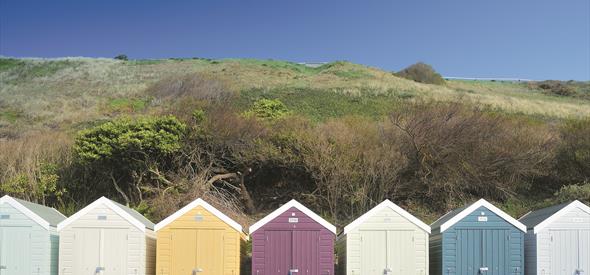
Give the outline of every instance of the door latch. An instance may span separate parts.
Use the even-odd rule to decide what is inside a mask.
[[[105,267],[96,267],[95,274],[97,274],[101,272],[101,271],[105,271],[106,270]]]
[[[299,270],[297,269],[290,269],[289,272],[290,275],[293,275],[295,273],[299,273]]]
[[[192,274],[195,275],[198,273],[203,272],[203,269],[201,268],[195,268],[194,270],[193,268]]]
[[[6,269],[8,268],[4,265],[0,265],[0,269]]]
[[[387,268],[385,269],[384,270],[384,275],[389,275],[393,273],[393,270],[391,268]]]
[[[490,269],[487,267],[480,267],[479,269],[479,273],[481,274],[485,274],[483,273],[486,272]]]
[[[576,272],[577,275],[584,275],[584,270],[582,269],[577,269]]]

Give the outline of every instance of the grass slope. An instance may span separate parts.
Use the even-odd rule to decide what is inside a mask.
[[[225,82],[229,88],[241,93],[237,104],[245,107],[257,98],[279,98],[289,107],[316,120],[345,115],[361,115],[380,116],[406,100],[461,101],[478,104],[508,112],[558,118],[590,116],[590,101],[582,99],[549,95],[521,83],[449,81],[443,86],[421,84],[394,76],[391,72],[347,62],[334,62],[313,69],[296,63],[270,60],[236,59],[213,60],[207,59],[176,59],[123,61],[107,59],[74,58],[52,59],[13,59],[1,58],[0,63],[0,130],[15,132],[41,128],[61,128],[98,119],[102,119],[123,113],[149,112],[153,104],[145,91],[149,86],[166,77],[197,73],[205,74]]]

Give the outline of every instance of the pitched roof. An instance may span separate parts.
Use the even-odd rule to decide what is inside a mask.
[[[265,217],[254,224],[249,228],[249,233],[251,234],[289,209],[294,207],[302,212],[321,225],[335,234],[336,234],[336,227],[300,203],[295,200],[291,200]]]
[[[155,231],[158,231],[196,207],[201,206],[214,215],[233,228],[239,232],[242,232],[242,226],[206,202],[200,198],[198,198],[192,202],[182,208],[173,214],[169,216],[160,222],[155,226]]]
[[[535,234],[536,233],[555,220],[564,214],[575,208],[578,208],[585,212],[590,213],[590,207],[584,204],[579,201],[575,200],[576,201],[561,204],[537,210],[528,213],[523,216],[518,220],[527,226],[529,230],[533,229]]]
[[[355,220],[344,228],[343,234],[346,234],[351,231],[371,217],[380,211],[385,208],[389,208],[401,216],[405,218],[423,230],[429,233],[431,232],[430,226],[427,225],[423,222],[417,218],[395,204],[389,200],[386,200],[381,203]]]
[[[101,205],[105,205],[139,229],[143,232],[147,229],[154,230],[154,224],[142,215],[136,211],[130,208],[108,199],[105,197],[101,197],[92,203],[57,225],[58,232],[76,220],[87,214],[92,210],[97,207]]]
[[[53,208],[18,199],[5,195],[0,200],[0,204],[6,203],[9,204],[21,212],[25,215],[33,220],[46,229],[49,229],[49,227],[56,227],[58,223],[66,219],[66,217],[58,211]]]
[[[452,211],[448,213],[436,221],[431,225],[431,228],[434,229],[440,228],[440,232],[443,232],[455,224],[480,207],[484,207],[491,211],[506,221],[522,231],[526,233],[526,226],[515,219],[506,213],[485,200],[481,199],[476,202],[472,204]]]

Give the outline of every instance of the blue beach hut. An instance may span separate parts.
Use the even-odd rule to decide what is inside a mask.
[[[431,225],[432,231],[430,238],[430,266],[431,274],[438,275],[520,275],[524,274],[524,235],[526,231],[526,226],[485,200],[482,199],[472,204],[450,212],[442,217]]]

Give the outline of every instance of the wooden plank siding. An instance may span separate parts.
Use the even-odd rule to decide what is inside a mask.
[[[275,253],[272,251],[266,251],[266,238],[265,231],[319,231],[319,241],[318,245],[319,255],[318,264],[321,274],[334,274],[334,250],[335,234],[295,207],[291,207],[269,222],[251,234],[252,242],[252,274],[264,274],[266,253]],[[290,223],[288,218],[298,218],[298,223]]]
[[[398,240],[398,243],[406,240],[411,247],[402,248],[408,253],[402,253],[398,255],[395,253],[390,257],[389,262],[395,261],[398,264],[389,264],[392,266],[399,266],[399,263],[413,262],[405,266],[413,268],[412,274],[422,274],[427,275],[429,271],[429,246],[428,242],[429,234],[419,227],[390,208],[386,207],[377,212],[352,231],[346,234],[346,243],[347,259],[346,263],[347,269],[346,275],[357,275],[361,274],[361,265],[362,257],[372,257],[368,255],[361,254],[361,244],[363,240],[361,238],[362,232],[377,231],[388,232],[387,238],[404,238],[404,240]],[[375,251],[375,253],[385,253],[385,251]],[[381,241],[386,242],[386,238]],[[390,247],[389,250],[394,249]]]
[[[499,231],[508,230],[509,244],[499,252],[500,255],[507,254],[509,275],[520,275],[524,274],[524,232],[523,232],[488,209],[482,206],[475,210],[441,234],[438,230],[433,233],[430,238],[431,261],[431,268],[432,274],[439,275],[453,275],[460,274],[461,267],[457,266],[460,261],[458,254],[458,241],[460,230],[484,230]],[[488,221],[482,222],[478,221],[479,216],[486,216]],[[483,253],[491,252],[493,250],[488,250]],[[494,247],[494,249],[501,249],[501,247]],[[478,244],[470,244],[476,247]]]
[[[169,224],[157,231],[157,254],[156,275],[177,275],[172,269],[172,258],[175,252],[171,242],[174,237],[174,230],[179,230],[183,229],[192,230],[218,230],[223,231],[222,237],[223,249],[223,275],[238,275],[240,271],[240,246],[242,237],[242,233],[235,230],[219,218],[201,206],[197,206],[186,213]],[[197,242],[186,243],[186,248],[197,250]],[[199,221],[195,218],[199,215]]]
[[[33,274],[44,274],[57,275],[57,262],[56,253],[58,249],[58,245],[57,241],[58,237],[55,228],[51,227],[47,230],[12,206],[4,203],[5,204],[0,204],[0,214],[9,216],[9,218],[0,220],[0,228],[8,228],[6,227],[16,228],[20,227],[27,228],[30,234],[30,247],[28,248],[30,252],[30,272]],[[21,247],[11,247],[10,249],[24,249]],[[10,253],[7,251],[2,251],[2,253]]]
[[[103,253],[120,253],[126,257],[126,261],[125,268],[128,274],[148,275],[152,274],[146,262],[149,254],[148,249],[151,249],[145,244],[148,238],[147,234],[143,232],[133,225],[110,208],[105,205],[99,205],[85,215],[74,221],[60,231],[59,270],[59,275],[78,275],[74,269],[76,259],[76,255],[83,254],[76,246],[76,237],[81,234],[85,230],[91,229],[102,230],[117,229],[126,231],[127,248],[126,251],[109,251],[111,245],[105,244]],[[149,235],[150,229],[146,229]],[[106,218],[98,219],[99,216]]]
[[[536,273],[527,272],[527,274],[550,274],[551,270],[558,268],[553,266],[551,254],[552,252],[552,241],[551,231],[554,230],[568,230],[566,231],[590,230],[590,214],[587,213],[578,208],[575,208],[560,217],[536,234],[536,262],[534,265]],[[587,245],[583,248],[587,251],[590,249]],[[532,265],[529,259],[528,264]]]

